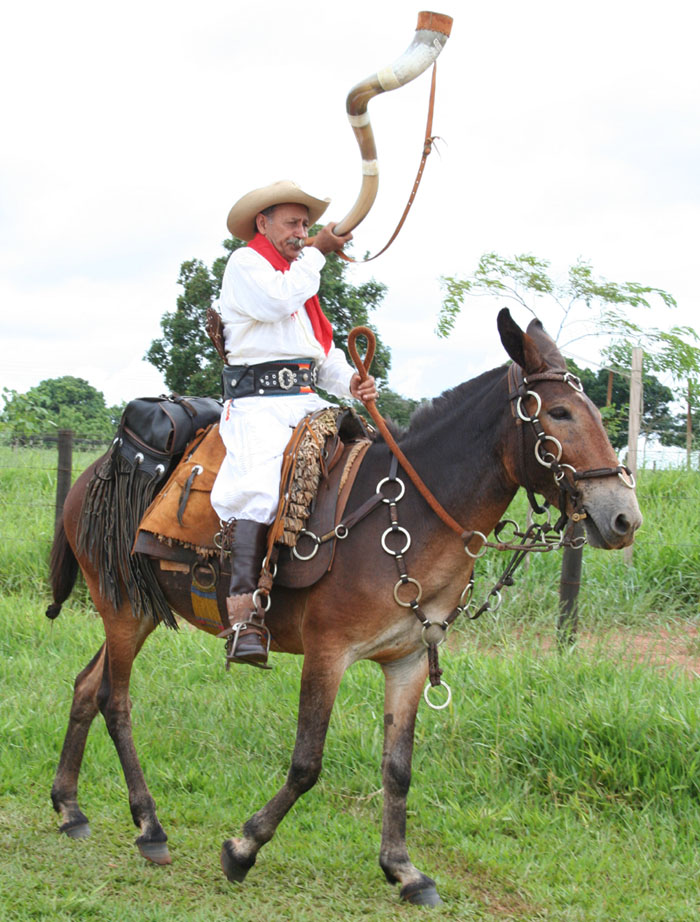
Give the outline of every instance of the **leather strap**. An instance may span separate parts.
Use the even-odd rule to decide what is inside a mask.
[[[464,540],[468,542],[474,533],[463,528],[442,506],[429,490],[397,444],[376,406],[376,402],[374,400],[366,402],[365,407],[374,421],[392,453],[396,457],[418,491],[438,517]],[[357,327],[350,331],[348,339],[348,349],[362,380],[366,380],[375,349],[375,337],[373,331],[366,327]],[[359,355],[356,345],[356,340],[359,335],[364,336],[368,343],[367,352],[363,360]]]

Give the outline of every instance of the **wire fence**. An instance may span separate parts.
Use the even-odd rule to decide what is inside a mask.
[[[536,599],[540,586],[559,587],[559,637],[565,637],[565,631],[575,631],[580,586],[586,585],[585,598],[596,596],[596,603],[583,602],[593,610],[601,607],[619,612],[620,606],[647,611],[663,610],[696,611],[700,600],[700,483],[697,470],[687,471],[684,464],[675,464],[675,470],[669,470],[668,455],[655,471],[648,454],[639,456],[647,471],[640,471],[638,494],[645,521],[634,547],[622,552],[630,556],[610,564],[594,551],[587,551],[584,578],[567,576],[565,556],[553,555],[537,562],[532,579],[523,574],[523,583]],[[112,440],[79,437],[67,438],[53,432],[49,435],[34,435],[22,443],[0,434],[0,586],[6,591],[43,582],[55,528],[72,482],[111,446]],[[504,566],[500,557],[484,561],[479,576],[481,586],[492,583]],[[517,496],[512,513],[516,518],[526,511],[525,497]],[[598,595],[607,591],[611,597],[601,604]],[[658,589],[653,596],[648,586],[650,578]],[[544,609],[551,603],[544,598],[537,603]],[[617,567],[617,575],[611,578],[609,566]]]
[[[53,433],[16,436],[0,435],[0,473],[4,473],[11,479],[18,478],[25,485],[12,491],[12,504],[27,509],[43,509],[55,511],[56,518],[60,514],[66,496],[74,479],[94,460],[106,451],[112,443],[111,439],[88,437],[76,437],[69,429]],[[9,493],[9,486],[6,480],[4,494]],[[4,496],[0,492],[0,501]]]
[[[28,509],[52,509],[57,517],[62,509],[63,502],[72,483],[85,468],[111,447],[112,439],[74,436],[70,431],[63,430],[59,433],[33,434],[17,438],[0,433],[0,471],[38,475],[45,474],[51,486],[55,485],[55,497],[45,482],[42,490],[35,490],[30,487],[16,492],[13,498],[13,503]],[[700,451],[691,452],[690,459],[685,449],[640,445],[638,460],[639,470],[652,472],[674,470],[692,477],[697,477],[700,470]],[[672,542],[673,547],[700,547],[700,543],[684,541]],[[624,451],[621,458],[624,462]]]

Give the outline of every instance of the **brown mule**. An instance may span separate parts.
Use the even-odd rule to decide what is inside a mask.
[[[308,590],[274,588],[266,623],[272,636],[272,650],[304,655],[297,732],[288,778],[277,794],[245,823],[241,836],[224,841],[221,864],[228,879],[241,882],[291,806],[319,777],[327,728],[339,684],[346,669],[356,660],[369,659],[380,665],[385,677],[385,734],[382,765],[384,804],[380,862],[388,881],[399,884],[403,900],[430,906],[440,901],[434,881],[411,863],[405,840],[406,810],[416,713],[429,669],[420,624],[401,593],[406,584],[397,577],[397,560],[404,561],[414,584],[420,584],[421,609],[432,625],[441,625],[455,609],[475,563],[458,536],[434,515],[416,489],[400,472],[391,485],[395,503],[382,504],[355,526],[338,546],[332,571]],[[471,533],[489,535],[521,485],[584,516],[589,540],[596,547],[621,548],[630,544],[641,521],[637,500],[606,436],[598,410],[565,373],[564,360],[537,320],[524,333],[504,310],[497,321],[505,350],[522,373],[517,391],[505,365],[449,391],[418,410],[398,444],[438,501]],[[76,537],[89,470],[79,479],[69,495],[52,553],[53,616],[71,591],[79,563],[105,627],[106,642],[77,678],[68,727],[51,795],[65,832],[74,838],[89,833],[88,820],[77,805],[78,778],[89,726],[100,709],[122,763],[141,854],[159,864],[170,862],[166,841],[136,753],[130,721],[129,678],[135,657],[155,624],[151,618],[135,617],[127,604],[111,605],[102,594],[98,575],[86,554],[77,555]],[[387,445],[380,439],[369,447],[347,506],[351,512],[385,484],[392,460]],[[218,628],[198,625],[193,616],[186,575],[168,577],[154,565],[154,571],[172,609],[214,635]],[[399,517],[393,528],[387,508]]]

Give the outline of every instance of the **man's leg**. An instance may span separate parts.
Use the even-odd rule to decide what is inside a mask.
[[[248,397],[225,403],[220,424],[220,433],[227,452],[211,493],[211,502],[222,523],[222,544],[227,551],[227,531],[231,533],[230,543],[232,570],[230,595],[226,602],[230,627],[224,631],[227,641],[227,662],[245,662],[265,668],[270,637],[264,624],[264,611],[259,602],[261,596],[267,608],[269,596],[256,591],[266,549],[267,529],[274,519],[279,499],[279,483],[283,453],[295,426],[304,415],[327,405],[315,394],[286,397]]]
[[[226,606],[230,626],[218,636],[226,637],[227,669],[231,662],[245,663],[267,669],[267,662],[270,640],[269,632],[264,622],[264,612],[260,600],[260,594],[256,592],[262,564],[266,550],[267,524],[245,519],[233,519],[222,526],[222,548],[231,552],[231,581]]]

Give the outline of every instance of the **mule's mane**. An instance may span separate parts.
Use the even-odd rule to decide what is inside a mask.
[[[491,389],[495,380],[504,376],[507,365],[495,368],[445,391],[436,397],[421,403],[413,413],[407,427],[390,426],[397,440],[403,443],[421,437],[435,427],[444,423],[446,418],[450,418],[467,406],[476,404],[482,394]]]

